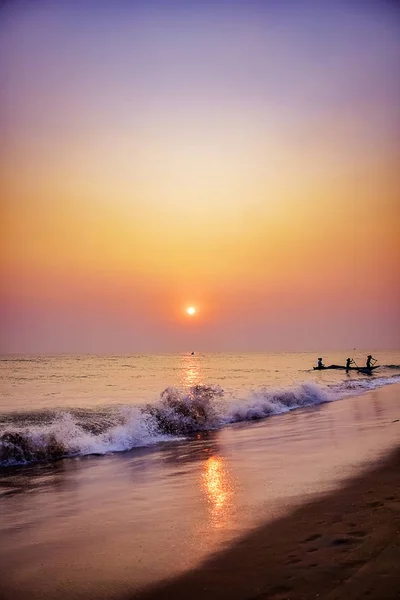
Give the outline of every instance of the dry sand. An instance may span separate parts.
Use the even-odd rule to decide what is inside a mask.
[[[334,600],[391,600],[400,598],[400,448],[379,464],[348,483],[341,489],[303,506],[288,516],[259,528],[242,539],[231,548],[210,558],[197,569],[133,596],[141,600],[160,599],[236,599],[307,600],[316,598]],[[398,427],[400,435],[400,421],[392,425]]]

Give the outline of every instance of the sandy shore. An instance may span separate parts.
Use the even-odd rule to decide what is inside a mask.
[[[290,515],[256,530],[226,551],[215,555],[191,572],[134,596],[142,600],[159,599],[249,599],[298,600],[302,599],[357,600],[361,599],[388,600],[400,598],[400,448],[378,465],[354,479],[337,492],[327,495],[301,507]],[[400,423],[393,423],[400,428]]]
[[[228,427],[191,439],[109,456],[90,456],[6,470],[0,473],[0,600],[122,600],[160,598],[251,598],[294,599],[399,598],[400,586],[394,575],[400,561],[398,541],[400,500],[399,455],[392,454],[400,439],[398,404],[400,386],[394,385],[311,409],[300,410],[259,422]]]

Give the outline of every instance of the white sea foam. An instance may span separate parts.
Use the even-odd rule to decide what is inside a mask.
[[[245,397],[237,398],[226,395],[219,386],[198,385],[184,391],[169,387],[162,393],[158,402],[141,407],[125,405],[109,413],[92,411],[60,412],[54,416],[41,419],[36,412],[30,421],[26,414],[13,415],[12,422],[4,422],[0,427],[0,465],[8,466],[71,456],[127,451],[136,447],[146,446],[188,435],[196,431],[216,429],[232,423],[261,419],[304,407],[310,407],[370,390],[392,383],[400,383],[400,375],[388,377],[353,379],[325,386],[315,383],[307,383],[281,388],[264,388],[250,392]]]
[[[0,465],[7,466],[77,455],[102,454],[125,451],[137,447],[150,445],[171,438],[156,432],[152,432],[141,411],[136,408],[124,411],[126,416],[123,423],[109,427],[100,433],[92,433],[78,423],[75,416],[67,412],[60,413],[52,422],[38,425],[20,427],[16,426],[8,427],[0,434]]]
[[[240,401],[236,401],[227,407],[227,411],[222,420],[222,422],[228,423],[261,419],[274,415],[282,414],[298,408],[312,406],[334,399],[330,393],[329,389],[314,383],[305,383],[293,387],[269,389],[265,388],[254,392],[247,398]]]

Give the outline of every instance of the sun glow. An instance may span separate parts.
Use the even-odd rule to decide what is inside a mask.
[[[231,525],[232,509],[234,506],[235,488],[234,481],[230,472],[226,461],[218,456],[212,456],[203,464],[202,480],[202,484],[210,510],[210,515],[214,526],[218,528]]]
[[[194,315],[196,313],[196,309],[192,306],[190,307],[188,307],[186,312],[190,315]]]

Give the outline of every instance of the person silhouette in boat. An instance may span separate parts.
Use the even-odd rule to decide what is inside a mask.
[[[367,357],[366,366],[367,369],[371,369],[373,365],[377,362],[377,359],[373,358],[372,355],[368,355]]]
[[[347,358],[346,363],[346,369],[349,369],[352,363],[353,364],[354,364],[354,360],[351,358]]]
[[[322,361],[322,358],[318,358],[318,361],[317,368],[320,369],[324,368],[324,365]]]

